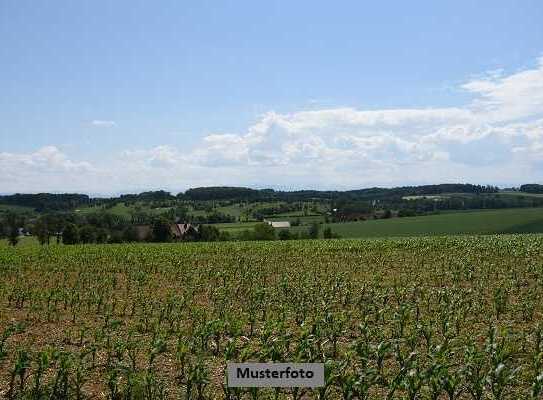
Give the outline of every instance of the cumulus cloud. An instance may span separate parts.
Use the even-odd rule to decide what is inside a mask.
[[[0,153],[0,165],[4,171],[11,171],[16,170],[27,171],[68,172],[86,172],[92,170],[91,164],[87,162],[76,162],[71,160],[55,146],[47,146],[29,154],[21,154],[4,152]]]
[[[461,87],[477,97],[470,106],[478,115],[479,119],[491,122],[503,122],[531,117],[536,115],[543,116],[543,57],[538,59],[536,68],[526,70],[507,76],[501,74],[491,73],[481,79],[470,80]]]
[[[338,172],[326,185],[331,186],[340,181],[352,185],[362,186],[379,176],[382,184],[437,181],[429,169],[442,171],[443,167],[460,172],[456,180],[473,180],[481,175],[468,170],[486,168],[497,173],[487,173],[485,182],[498,182],[504,177],[503,168],[530,170],[529,177],[519,174],[514,181],[518,183],[526,179],[542,180],[543,171],[529,162],[542,155],[543,143],[543,57],[534,68],[507,75],[500,71],[491,71],[481,78],[473,79],[461,85],[461,89],[473,94],[473,99],[463,107],[413,109],[363,110],[352,108],[339,108],[307,111],[282,114],[271,112],[265,114],[243,134],[210,135],[195,152],[200,163],[215,166],[235,164],[255,168],[281,167],[289,175],[294,168],[298,173],[305,171],[305,176],[322,174],[323,181]],[[408,177],[401,174],[408,171],[413,171]]]
[[[88,190],[84,180],[96,172],[92,164],[86,161],[74,161],[69,158],[55,146],[46,146],[34,152],[25,154],[4,152],[0,152],[0,169],[2,173],[0,177],[0,186],[3,192],[19,192],[26,191],[31,192],[53,190],[63,191],[72,189],[71,185],[80,190]]]
[[[462,106],[443,108],[365,110],[345,107],[287,113],[266,112],[242,133],[214,133],[206,136],[193,148],[181,150],[175,146],[161,145],[146,149],[130,149],[98,169],[83,161],[72,161],[55,147],[49,146],[30,154],[0,153],[0,167],[9,173],[0,178],[3,187],[32,186],[32,176],[67,176],[89,191],[108,192],[131,189],[160,188],[179,190],[192,186],[225,184],[261,186],[339,188],[446,182],[463,182],[511,184],[543,180],[543,94],[543,57],[533,67],[508,75],[501,71],[493,71],[464,83],[458,88],[471,94],[473,98]],[[114,121],[92,121],[95,126],[113,126]],[[71,189],[70,182],[65,180],[64,190]],[[37,179],[43,186],[47,180]],[[6,184],[11,178],[11,186]]]

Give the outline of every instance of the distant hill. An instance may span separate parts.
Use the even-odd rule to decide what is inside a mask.
[[[33,209],[39,212],[47,210],[58,211],[65,211],[89,204],[91,200],[89,196],[84,194],[52,194],[48,193],[30,194],[21,194],[17,194],[4,196],[0,196],[0,204],[13,206],[28,207]]]
[[[70,193],[58,194],[43,193],[35,194],[17,194],[0,196],[0,205],[27,207],[39,212],[46,211],[67,211],[90,205],[105,204],[113,205],[122,202],[164,202],[180,200],[193,201],[212,201],[219,200],[256,202],[261,201],[284,201],[289,202],[319,200],[348,201],[367,201],[379,200],[398,201],[408,196],[425,196],[461,193],[474,195],[481,194],[492,194],[500,192],[497,187],[480,185],[457,183],[459,184],[443,184],[381,188],[377,187],[343,191],[331,191],[309,190],[285,191],[270,189],[255,189],[244,187],[233,187],[225,186],[192,188],[175,195],[164,190],[143,192],[138,194],[124,194],[117,197],[105,198],[92,198],[85,194]],[[515,193],[543,193],[543,185],[533,184],[526,184],[517,189]]]

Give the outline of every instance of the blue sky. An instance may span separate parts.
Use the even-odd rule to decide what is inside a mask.
[[[2,0],[0,12],[0,192],[79,191],[102,194],[161,188],[177,191],[200,185],[239,185],[286,188],[354,188],[372,186],[465,181],[506,185],[542,180],[543,130],[543,5],[542,1],[294,2],[65,1],[43,2]]]

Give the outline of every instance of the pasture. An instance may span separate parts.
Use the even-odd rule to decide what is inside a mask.
[[[333,231],[346,238],[358,238],[404,236],[425,235],[488,234],[515,233],[543,233],[543,208],[519,208],[517,209],[508,209],[476,211],[460,211],[424,216],[384,219],[342,223],[326,224],[322,227],[330,227]]]

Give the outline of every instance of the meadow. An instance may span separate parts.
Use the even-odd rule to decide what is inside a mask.
[[[0,249],[0,394],[9,399],[101,398],[114,399],[384,399],[502,399],[541,398],[543,382],[543,252],[543,235],[503,235],[389,239],[110,245],[32,246]],[[324,362],[326,366],[326,386],[312,389],[250,389],[228,388],[223,372],[228,361],[263,361]]]
[[[523,233],[543,233],[543,208],[518,208],[516,209],[457,211],[424,216],[384,219],[353,222],[328,224],[322,225],[324,227],[330,227],[333,231],[346,238],[359,238],[428,235],[484,234]]]

